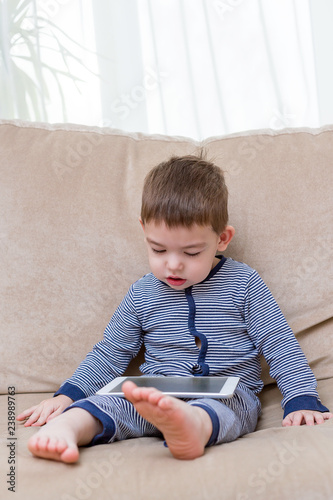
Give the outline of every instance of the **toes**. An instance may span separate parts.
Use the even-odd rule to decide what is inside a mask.
[[[67,443],[64,439],[60,439],[57,443],[56,450],[59,454],[61,454],[66,450],[68,446]]]
[[[137,402],[143,401],[148,402],[155,405],[157,404],[159,400],[163,395],[161,392],[156,390],[155,388],[141,387],[136,386],[133,382],[127,380],[122,386],[122,391],[124,392],[125,396],[128,400],[134,404],[139,403]]]
[[[48,448],[50,441],[49,437],[45,435],[41,435],[37,441],[36,443],[38,451],[44,451],[42,452],[48,451]]]
[[[28,448],[33,454],[36,451],[38,451],[38,438],[37,436],[33,436],[33,437],[29,439],[28,444]]]
[[[122,391],[123,391],[126,398],[127,399],[132,403],[136,401],[136,397],[135,396],[134,391],[137,387],[134,383],[130,381],[126,381],[122,386]]]
[[[45,435],[40,436],[36,435],[31,438],[28,443],[28,447],[31,453],[36,456],[44,458],[50,458],[55,460],[59,460],[63,461],[67,463],[72,463],[77,461],[79,456],[79,452],[77,446],[73,442],[70,446],[65,439],[59,439],[56,437],[49,437]]]
[[[47,451],[53,453],[57,452],[58,440],[55,438],[50,438],[45,448],[44,447],[44,451]]]
[[[152,389],[150,393],[150,394],[147,395],[148,399],[148,401],[152,404],[157,405],[164,399],[170,399],[161,392],[157,390],[153,389]]]
[[[79,457],[79,452],[77,448],[78,447],[72,447],[74,448],[69,447],[61,454],[60,458],[63,462],[68,463],[73,463],[77,461]]]
[[[158,403],[158,405],[161,409],[166,410],[168,410],[175,409],[174,398],[168,397],[170,396],[166,396],[162,398],[161,397]]]
[[[137,388],[133,390],[133,394],[138,402],[139,400],[143,401],[148,402],[155,405],[158,400],[161,393],[159,393],[156,389],[146,387],[148,388]]]
[[[138,387],[134,383],[130,381],[127,381],[122,384],[122,391],[125,393],[132,393],[134,388]]]

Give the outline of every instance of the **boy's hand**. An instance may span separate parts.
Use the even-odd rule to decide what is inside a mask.
[[[24,425],[27,427],[30,426],[41,426],[43,425],[64,411],[73,401],[72,399],[67,396],[61,394],[57,396],[49,399],[44,400],[39,404],[28,409],[24,411],[19,415],[17,416],[17,420],[22,421],[27,419]]]
[[[333,414],[328,412],[323,413],[321,412],[310,410],[300,410],[289,413],[283,420],[282,423],[283,426],[297,426],[305,424],[306,425],[322,424],[324,421],[329,419],[333,417]]]

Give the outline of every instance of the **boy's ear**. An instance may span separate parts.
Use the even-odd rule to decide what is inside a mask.
[[[145,229],[144,226],[144,224],[141,218],[142,217],[139,217],[139,221],[141,226],[143,230]]]
[[[220,235],[220,237],[218,245],[218,249],[219,251],[223,251],[227,248],[233,237],[235,233],[235,231],[234,227],[230,226],[226,226],[224,230]]]

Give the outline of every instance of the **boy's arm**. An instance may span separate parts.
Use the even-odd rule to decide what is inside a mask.
[[[270,367],[270,375],[276,380],[283,397],[281,405],[284,410],[284,425],[299,425],[298,422],[307,422],[319,418],[317,413],[330,412],[320,401],[317,389],[317,382],[300,347],[298,342],[269,290],[258,274],[254,272],[250,278],[245,296],[245,316],[248,326],[249,333],[260,354],[263,354]]]

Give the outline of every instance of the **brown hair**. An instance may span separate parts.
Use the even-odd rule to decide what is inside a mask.
[[[159,164],[149,172],[145,179],[142,197],[141,218],[144,224],[152,221],[163,222],[170,227],[182,226],[190,227],[194,224],[211,226],[218,235],[225,229],[228,221],[228,210],[227,206],[228,194],[222,170],[211,162],[205,160],[202,153],[200,156],[192,156],[172,157],[167,161]]]

